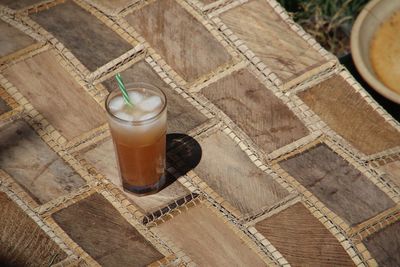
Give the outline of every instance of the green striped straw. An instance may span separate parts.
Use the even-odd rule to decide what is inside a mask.
[[[132,103],[126,90],[126,88],[124,84],[121,76],[120,73],[117,73],[115,76],[116,82],[117,80],[118,85],[123,97],[124,101],[128,106],[133,107],[133,103]]]

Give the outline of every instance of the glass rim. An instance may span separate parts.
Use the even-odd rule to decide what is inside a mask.
[[[112,113],[110,109],[108,104],[110,100],[119,95],[123,96],[121,92],[118,88],[111,91],[106,98],[105,103],[105,108],[107,112],[111,117],[113,119],[120,122],[125,124],[140,125],[146,124],[156,120],[157,119],[163,114],[167,106],[167,98],[163,90],[156,86],[143,82],[131,82],[125,84],[126,90],[129,91],[133,89],[139,89],[141,88],[150,90],[155,89],[155,91],[160,92],[163,99],[163,105],[161,109],[158,113],[151,117],[144,120],[134,120],[132,121],[126,120],[119,118]]]

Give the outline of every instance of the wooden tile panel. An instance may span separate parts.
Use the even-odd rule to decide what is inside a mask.
[[[336,75],[307,90],[299,93],[299,97],[325,122],[335,131],[362,152],[368,155],[380,152],[393,147],[400,146],[400,133],[372,108],[341,76]]]
[[[38,23],[44,28],[58,39],[67,48],[91,71],[93,71],[112,60],[120,56],[129,50],[133,48],[129,43],[95,17],[85,10],[81,8],[72,1],[65,2],[42,12],[31,15],[32,19]]]
[[[388,226],[382,230],[381,230],[366,238],[364,242],[368,250],[380,266],[400,266],[400,222],[398,221],[393,224]]]
[[[296,116],[291,112],[287,106],[270,91],[253,75],[245,68],[234,73],[219,80],[203,89],[202,93],[245,131],[254,142],[268,153],[308,135],[308,130]]]
[[[330,209],[352,225],[360,223],[395,205],[391,199],[370,181],[359,171],[325,145],[321,144],[301,153],[279,163],[281,167],[300,183],[314,194]]]
[[[144,266],[164,257],[161,253],[156,250],[151,243],[144,238],[133,226],[129,224],[109,202],[105,198],[98,194],[94,194],[54,214],[53,217],[65,232],[93,258],[102,266]]]
[[[7,112],[11,110],[7,103],[1,98],[0,99],[0,115]]]
[[[232,9],[220,15],[221,20],[241,39],[242,39],[249,48],[284,82],[289,81],[310,70],[323,64],[327,61],[305,41],[293,31],[289,27],[270,6],[267,1],[261,0],[254,0]]]
[[[174,0],[158,0],[128,15],[126,19],[150,44],[179,75],[188,82],[195,80],[200,77],[213,71],[222,65],[229,62],[231,58],[221,44],[219,44],[200,22],[195,19],[191,14],[184,9]]]
[[[255,227],[262,234],[277,248],[288,261],[291,266],[314,266],[318,267],[327,266],[355,266],[347,253],[337,240],[300,202],[290,207],[271,217],[265,219],[257,223]]]
[[[74,79],[57,60],[51,51],[46,51],[26,60],[13,65],[4,71],[4,75],[32,104],[65,138],[70,139],[102,125],[106,122],[105,113],[100,106]]]
[[[166,237],[180,248],[199,266],[267,266],[256,253],[249,248],[233,231],[226,226],[224,221],[211,211],[203,204],[200,204],[182,213],[153,229],[157,233],[159,233]]]
[[[31,128],[24,121],[17,121],[0,128],[0,168],[9,174],[28,192],[40,203],[44,203],[68,193],[85,184],[85,181],[53,151],[49,148]]]
[[[252,214],[260,211],[264,208],[271,206],[288,195],[288,192],[272,179],[273,178],[256,167],[234,141],[220,131],[199,142],[202,148],[202,158],[199,164],[194,170],[209,186],[243,214]]]
[[[0,192],[0,266],[50,266],[51,263],[55,264],[66,258],[66,253],[36,224],[34,220],[30,217],[10,199],[9,199],[5,193]]]
[[[1,34],[0,45],[0,57],[2,57],[11,54],[29,46],[37,42],[29,36],[5,22],[0,19],[0,30]]]

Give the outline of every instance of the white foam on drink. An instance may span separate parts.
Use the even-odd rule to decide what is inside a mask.
[[[157,109],[157,108],[161,106],[162,102],[161,98],[158,96],[154,95],[149,97],[148,97],[143,100],[139,103],[137,104],[138,108],[139,108],[144,111],[153,111]]]
[[[156,112],[152,112],[150,113],[146,113],[146,114],[139,117],[139,120],[143,121],[154,117],[158,114]]]

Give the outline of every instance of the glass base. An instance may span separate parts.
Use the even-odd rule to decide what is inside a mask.
[[[125,190],[136,195],[141,195],[139,196],[147,195],[155,193],[161,189],[165,183],[165,176],[163,175],[159,180],[159,181],[152,185],[140,186],[136,186],[130,185],[123,183],[123,186],[124,190]]]

